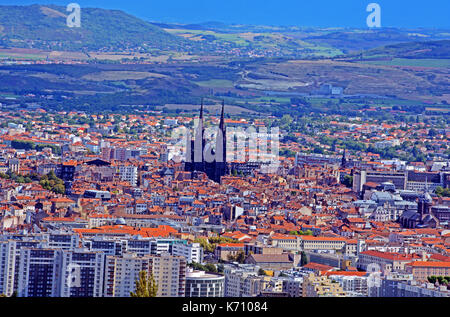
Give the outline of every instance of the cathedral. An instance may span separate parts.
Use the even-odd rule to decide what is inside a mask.
[[[226,130],[224,118],[224,102],[222,103],[222,107],[219,128],[215,140],[215,148],[213,148],[211,144],[208,144],[205,138],[204,117],[204,109],[203,100],[202,100],[200,112],[199,123],[194,135],[194,141],[188,133],[185,166],[185,171],[194,172],[205,172],[209,179],[210,179],[217,183],[220,183],[221,177],[228,173],[228,169],[226,159]]]
[[[433,214],[431,210],[433,202],[431,195],[429,193],[427,187],[423,194],[419,196],[418,201],[418,206],[417,211],[413,210],[407,210],[399,217],[399,221],[404,228],[434,228],[439,227],[440,223],[438,219]]]

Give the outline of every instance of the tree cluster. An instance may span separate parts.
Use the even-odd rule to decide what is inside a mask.
[[[65,186],[63,180],[57,177],[53,171],[50,171],[49,173],[41,177],[39,184],[45,189],[48,190],[52,191],[55,193],[60,194],[64,194],[65,192]]]

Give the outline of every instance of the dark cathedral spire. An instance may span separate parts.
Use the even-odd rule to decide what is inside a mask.
[[[344,152],[342,157],[341,166],[342,168],[346,168],[347,164],[346,153],[346,149],[344,149]]]
[[[219,130],[216,139],[216,161],[221,162],[226,162],[226,131],[224,115],[224,109],[225,105],[223,100],[222,104],[221,117],[220,116]]]
[[[224,113],[225,103],[226,102],[222,101],[222,105],[221,116],[219,125],[219,129],[216,138],[216,149],[215,158],[214,175],[213,180],[219,183],[221,179],[221,177],[227,174],[226,149],[226,131]]]
[[[224,108],[225,106],[224,101],[223,99],[222,104],[221,116],[220,120],[219,129],[223,131],[224,129],[225,124],[224,119]]]
[[[201,101],[200,116],[200,120],[203,120],[204,104],[204,100],[202,97]]]
[[[204,169],[204,154],[205,142],[204,138],[205,134],[204,123],[204,106],[203,97],[201,100],[200,116],[197,128],[195,135],[194,148],[194,156],[193,154],[195,170],[200,170]]]
[[[195,132],[195,141],[188,141],[187,154],[188,158],[185,163],[185,170],[192,172],[197,171],[207,173],[208,178],[218,183],[220,182],[222,176],[226,175],[227,171],[226,154],[226,131],[224,113],[224,109],[225,105],[223,100],[222,105],[222,110],[218,132],[215,139],[216,145],[215,150],[212,150],[211,144],[206,145],[204,123],[204,108],[203,99],[202,99],[200,111],[199,123]],[[188,139],[190,139],[190,134],[188,134]]]

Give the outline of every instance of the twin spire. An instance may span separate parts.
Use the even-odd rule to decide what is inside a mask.
[[[202,97],[201,102],[200,117],[200,119],[203,119],[204,102],[204,100]]]
[[[205,139],[204,118],[204,100],[202,98],[198,125],[195,132],[195,140],[192,140],[189,136],[187,139],[187,158],[185,164],[185,170],[192,172],[196,171],[205,172],[208,178],[220,184],[221,177],[227,174],[226,151],[226,131],[224,113],[225,104],[222,100],[222,106],[220,122],[215,142],[215,148],[212,143],[207,143]]]
[[[221,116],[220,120],[219,129],[222,131],[224,131],[225,124],[224,119],[224,108],[225,106],[224,101],[223,99],[222,104]]]
[[[223,99],[222,102],[221,116],[220,123],[220,128],[223,128],[224,126],[224,110],[225,104]],[[200,120],[203,120],[204,118],[204,100],[202,97],[201,101],[200,116]]]

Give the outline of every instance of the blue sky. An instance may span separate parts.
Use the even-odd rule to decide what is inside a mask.
[[[128,0],[23,0],[0,0],[0,4],[16,5],[35,4],[46,4],[51,3],[65,6],[71,2],[76,2],[82,7],[97,7],[122,10],[139,17],[150,21],[191,23],[210,21],[217,21],[229,23],[277,25],[314,26],[325,27],[366,27],[367,5],[372,2],[380,4],[382,11],[382,27],[406,27],[411,28],[420,27],[443,28],[450,29],[450,0],[309,0],[146,0],[142,1]]]

